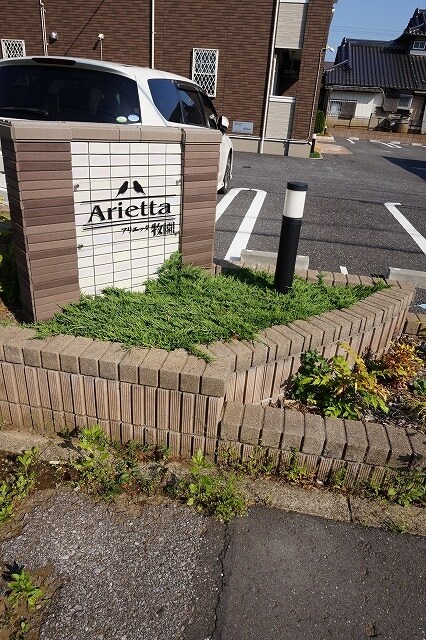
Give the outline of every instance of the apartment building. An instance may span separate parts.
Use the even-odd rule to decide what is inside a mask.
[[[22,0],[12,3],[0,0],[4,5],[2,15],[7,16],[0,27],[1,57],[28,56],[65,56],[99,59],[143,66],[151,66],[192,78],[200,84],[212,98],[219,114],[226,115],[230,122],[229,132],[237,149],[260,152],[308,156],[324,55],[335,0],[259,0],[255,4],[237,0],[201,2],[197,0],[181,0],[177,3],[166,0],[115,2],[111,0],[69,0],[62,2],[51,0]]]

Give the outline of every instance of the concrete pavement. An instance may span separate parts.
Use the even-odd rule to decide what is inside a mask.
[[[374,636],[383,640],[425,640],[426,633],[426,539],[360,527],[350,523],[334,522],[319,518],[256,506],[247,519],[233,520],[228,529],[227,550],[223,563],[223,587],[219,602],[216,630],[211,639],[216,640],[361,640]]]

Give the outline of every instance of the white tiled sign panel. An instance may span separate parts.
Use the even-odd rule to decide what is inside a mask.
[[[104,288],[112,286],[136,291],[143,290],[146,280],[154,275],[159,266],[180,246],[181,216],[181,147],[179,143],[106,142],[71,142],[75,213],[78,255],[79,282],[81,291],[88,294],[99,294]]]

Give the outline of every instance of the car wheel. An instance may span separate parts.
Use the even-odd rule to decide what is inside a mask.
[[[225,194],[229,191],[229,187],[231,176],[231,155],[229,155],[228,158],[226,167],[223,179],[223,184],[219,191],[220,194]]]

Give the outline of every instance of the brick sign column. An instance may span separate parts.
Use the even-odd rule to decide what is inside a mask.
[[[48,319],[66,303],[78,300],[81,292],[98,295],[104,287],[113,286],[134,290],[143,290],[146,279],[155,275],[156,270],[173,251],[181,250],[185,261],[208,268],[212,268],[218,163],[221,134],[217,131],[135,126],[44,123],[21,122],[0,124],[1,147],[4,160],[24,319],[28,321]]]

